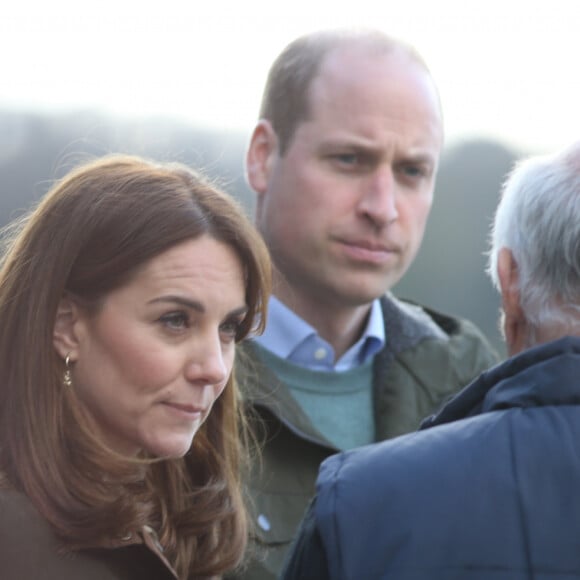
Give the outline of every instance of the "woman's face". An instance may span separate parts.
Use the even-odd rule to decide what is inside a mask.
[[[75,320],[72,327],[78,348],[71,353],[73,388],[91,413],[107,444],[119,452],[130,454],[145,450],[158,457],[180,457],[189,450],[194,436],[223,390],[233,367],[236,331],[246,313],[244,277],[240,260],[230,247],[208,236],[178,244],[149,261],[127,285],[110,293],[96,315],[89,316],[75,307]]]

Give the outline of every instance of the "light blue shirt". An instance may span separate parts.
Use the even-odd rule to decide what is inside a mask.
[[[367,325],[360,339],[343,354],[338,361],[334,362],[335,355],[334,350],[330,344],[319,336],[315,329],[301,318],[274,296],[269,301],[268,319],[264,333],[254,339],[261,346],[280,358],[285,359],[295,364],[312,370],[335,371],[344,371],[353,369],[363,364],[384,347],[386,340],[381,304],[378,299],[373,301]]]

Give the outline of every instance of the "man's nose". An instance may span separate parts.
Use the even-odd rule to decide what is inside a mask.
[[[392,167],[380,167],[371,173],[365,183],[364,190],[359,203],[359,212],[365,217],[371,221],[378,227],[383,227],[397,220],[398,216],[396,183],[393,172]]]

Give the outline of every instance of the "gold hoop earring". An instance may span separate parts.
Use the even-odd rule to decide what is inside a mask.
[[[65,365],[66,367],[63,378],[63,386],[66,388],[71,388],[72,386],[72,378],[70,370],[70,353],[66,355],[65,360]]]

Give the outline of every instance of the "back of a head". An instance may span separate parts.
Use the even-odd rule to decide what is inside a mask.
[[[488,271],[495,285],[499,290],[499,283],[497,271],[498,255],[502,247],[510,249],[518,268],[521,306],[529,323],[536,329],[561,329],[562,333],[580,334],[580,141],[554,155],[529,158],[519,163],[506,181],[496,214],[492,233],[489,266]]]
[[[427,66],[422,58],[414,48],[400,40],[373,29],[344,28],[323,30],[304,35],[291,42],[280,54],[271,66],[264,91],[260,111],[260,118],[269,120],[279,140],[280,154],[284,153],[298,125],[309,117],[309,88],[318,74],[325,59],[330,52],[343,47],[356,45],[372,54],[386,54],[398,51],[407,56],[427,71]]]

